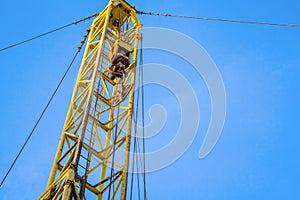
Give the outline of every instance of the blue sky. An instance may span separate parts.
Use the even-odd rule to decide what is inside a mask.
[[[164,169],[147,174],[149,199],[300,199],[299,187],[300,169],[298,150],[300,144],[299,127],[299,106],[300,42],[299,38],[300,28],[280,27],[238,24],[141,16],[140,19],[145,27],[161,27],[173,29],[191,37],[204,47],[217,65],[224,82],[227,96],[227,115],[225,125],[219,141],[211,153],[201,161],[197,156],[209,123],[210,113],[210,98],[203,79],[190,68],[186,69],[187,63],[164,52],[145,50],[145,63],[158,63],[167,65],[175,69],[191,82],[198,98],[201,115],[199,130],[191,146],[180,159]],[[89,21],[0,53],[1,78],[0,83],[1,100],[0,125],[0,177],[2,178],[24,141],[70,61],[91,21]],[[0,189],[0,199],[35,199],[44,190],[50,170],[67,110],[80,61],[79,57],[20,158],[4,184]],[[20,2],[7,1],[1,2],[0,13],[0,48],[82,18],[102,10],[108,2],[103,0],[79,1],[45,1],[29,0]],[[131,0],[130,3],[136,6],[138,10],[208,17],[215,17],[284,23],[300,23],[299,16],[300,3],[295,0],[285,0],[271,1],[267,0],[246,2],[234,0],[226,1],[185,1],[181,0],[143,1]],[[163,105],[168,113],[167,123],[164,130],[156,136],[147,140],[147,149],[154,150],[168,142],[176,131],[180,116],[172,106],[177,104],[168,104],[172,94],[164,89],[156,86],[148,86],[146,90],[146,108],[158,103]]]

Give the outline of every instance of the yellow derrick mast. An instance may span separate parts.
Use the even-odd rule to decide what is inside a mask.
[[[137,60],[140,24],[136,14],[136,10],[124,0],[111,0],[107,6],[92,23],[86,47],[79,72],[55,157],[46,189],[38,199],[60,199],[64,200],[77,199],[126,199],[127,188],[129,155],[130,145],[134,95],[133,97]]]

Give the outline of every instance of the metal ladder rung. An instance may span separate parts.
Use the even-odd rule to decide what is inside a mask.
[[[98,124],[96,125],[100,126],[103,130],[107,131],[110,129],[104,124],[93,116],[92,115],[88,115]]]
[[[109,106],[111,106],[111,104],[108,99],[107,99],[100,94],[96,92],[94,92],[94,95],[102,101]]]
[[[108,82],[112,85],[114,86],[117,84],[112,80],[108,77],[108,76],[103,73],[102,74],[102,78]]]

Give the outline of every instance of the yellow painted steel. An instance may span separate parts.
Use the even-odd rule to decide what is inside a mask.
[[[64,200],[77,199],[119,199],[126,200],[129,160],[129,156],[132,120],[134,95],[135,78],[138,49],[138,42],[140,38],[139,30],[141,25],[136,16],[136,10],[126,2],[122,0],[111,0],[107,6],[92,23],[88,40],[77,79],[64,125],[46,188],[42,195],[37,199],[60,199]],[[125,76],[121,78],[112,79],[108,73],[108,69],[112,64],[111,53],[116,51],[115,46],[121,41],[124,47],[129,46],[134,51],[130,53],[129,61],[130,65],[126,70]]]

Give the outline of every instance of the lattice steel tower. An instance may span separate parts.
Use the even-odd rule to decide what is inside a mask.
[[[64,200],[77,199],[126,199],[131,134],[135,81],[138,50],[138,44],[140,37],[139,30],[141,26],[136,15],[136,10],[124,0],[111,0],[107,6],[92,23],[86,47],[72,97],[51,171],[46,189],[38,199],[60,199]]]

